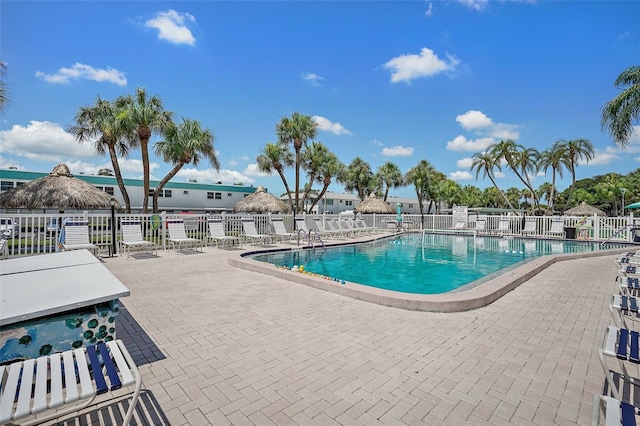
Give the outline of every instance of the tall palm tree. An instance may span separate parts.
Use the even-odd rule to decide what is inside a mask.
[[[120,126],[120,111],[114,103],[97,96],[93,105],[80,107],[75,116],[76,124],[69,129],[79,143],[93,140],[96,153],[101,156],[108,152],[116,180],[125,205],[126,214],[131,212],[131,203],[121,172],[117,156],[128,158],[129,149],[128,140],[132,138],[132,132],[128,132]]]
[[[148,147],[149,140],[154,133],[159,134],[163,134],[171,124],[172,112],[165,111],[162,100],[156,96],[148,97],[144,88],[137,87],[135,97],[128,95],[122,96],[116,100],[116,104],[123,109],[121,116],[123,125],[127,131],[136,131],[136,137],[129,143],[133,146],[139,145],[141,150],[141,157],[143,165],[143,182],[144,188],[142,212],[147,213],[148,207],[150,169]]]
[[[389,161],[385,163],[379,167],[376,173],[381,181],[385,186],[385,190],[384,194],[383,201],[387,202],[388,195],[390,188],[396,188],[401,187],[405,185],[404,177],[399,167],[394,163]]]
[[[579,161],[583,160],[588,163],[594,157],[594,148],[592,143],[587,139],[582,138],[580,139],[575,139],[567,141],[558,141],[562,144],[568,166],[568,170],[571,172],[572,178],[572,182],[570,192],[565,205],[565,209],[568,208],[571,198],[575,189],[576,175],[576,167]]]
[[[315,199],[308,210],[309,215],[311,213],[314,207],[322,198],[326,192],[329,186],[332,182],[332,178],[336,177],[338,181],[344,173],[345,166],[338,158],[335,154],[327,150],[321,163],[315,180],[323,184],[323,188],[319,194]]]
[[[527,176],[528,176],[528,171],[534,169],[535,160],[534,161],[528,157],[533,154],[533,150],[537,154],[536,159],[539,155],[535,149],[528,150],[528,149],[512,140],[503,140],[490,146],[487,151],[491,155],[495,157],[498,163],[504,159],[509,167],[518,178],[532,193],[534,190]]]
[[[603,106],[602,111],[601,128],[611,134],[614,142],[622,147],[627,145],[633,132],[633,121],[637,122],[640,116],[640,66],[630,66],[620,74],[614,83],[617,88],[623,88],[621,92],[610,101]]]
[[[514,208],[503,192],[499,188],[494,178],[494,169],[501,171],[500,159],[486,152],[484,153],[477,153],[472,156],[472,161],[471,170],[476,172],[476,182],[481,172],[483,178],[488,177],[497,191],[499,192],[508,205],[510,209],[514,210]]]
[[[8,104],[10,99],[8,94],[7,85],[4,78],[6,75],[6,64],[2,61],[0,61],[0,114],[4,114],[6,107]]]
[[[164,187],[178,172],[184,165],[189,164],[197,166],[202,158],[208,159],[218,172],[220,165],[216,156],[214,146],[214,134],[208,129],[203,129],[197,120],[182,119],[182,123],[170,125],[166,131],[166,139],[158,142],[154,146],[155,153],[165,161],[173,164],[173,168],[161,180],[156,187],[153,194],[153,211],[158,212],[158,199]]]
[[[264,148],[262,154],[258,155],[257,159],[258,170],[271,175],[275,171],[278,173],[282,181],[289,199],[289,203],[293,211],[293,204],[291,191],[284,173],[284,167],[292,167],[294,164],[294,158],[292,153],[285,147],[279,144],[273,143],[267,143]]]
[[[307,185],[305,186],[303,195],[300,203],[303,207],[312,188],[313,182],[315,181],[321,170],[322,163],[328,155],[329,151],[323,143],[318,141],[314,141],[309,145],[307,146],[302,153],[302,165],[307,173],[309,179]]]
[[[562,178],[564,168],[569,168],[569,162],[566,153],[566,144],[561,140],[554,142],[551,148],[549,148],[542,153],[540,161],[540,168],[546,172],[550,166],[552,170],[552,174],[551,191],[548,200],[548,209],[552,212],[556,189],[556,175]]]
[[[293,112],[290,118],[284,116],[276,126],[276,132],[279,142],[287,148],[292,143],[295,153],[295,167],[296,171],[295,180],[295,202],[293,211],[295,215],[299,208],[300,175],[301,159],[301,149],[306,145],[308,140],[315,138],[317,133],[317,125],[313,120],[311,116],[301,114],[297,112]]]
[[[355,190],[358,194],[360,201],[364,201],[367,195],[371,193],[372,189],[375,185],[374,179],[374,175],[369,164],[359,157],[356,157],[347,167],[341,180],[344,184],[345,190],[350,192]]]
[[[514,161],[514,165],[518,168],[522,175],[525,185],[530,193],[533,200],[533,210],[538,206],[539,200],[531,181],[531,176],[534,176],[539,170],[539,164],[541,155],[537,149],[533,148],[524,148],[516,152]]]
[[[435,169],[433,167],[428,161],[423,159],[406,173],[405,180],[406,182],[414,185],[421,215],[421,223],[424,227],[424,202],[429,196],[429,187],[431,183],[432,174]]]

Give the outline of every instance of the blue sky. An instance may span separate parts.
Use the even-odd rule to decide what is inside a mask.
[[[640,167],[640,125],[626,150],[621,151],[600,128],[600,107],[619,92],[612,84],[623,69],[640,63],[640,1],[497,1],[467,0],[459,1],[381,1],[129,2],[2,1],[0,19],[0,59],[8,65],[6,79],[12,100],[1,120],[0,167],[49,172],[56,163],[66,162],[74,173],[92,174],[111,165],[107,157],[96,157],[92,145],[80,145],[66,131],[79,107],[92,104],[97,95],[107,99],[134,93],[138,86],[163,99],[166,108],[178,116],[198,120],[216,135],[215,146],[222,169],[216,173],[208,163],[185,167],[173,180],[264,185],[277,195],[285,191],[279,177],[258,174],[254,161],[266,143],[276,141],[275,124],[295,111],[313,116],[319,126],[318,138],[346,164],[359,155],[375,170],[386,161],[394,161],[404,173],[424,158],[459,184],[491,185],[489,181],[476,180],[469,167],[471,155],[504,138],[512,138],[522,145],[543,150],[559,139],[589,138],[597,150],[593,162],[578,167],[578,179],[614,171],[625,174]],[[125,177],[141,177],[140,153],[136,151],[121,162]],[[497,180],[502,188],[521,185],[505,167]],[[152,157],[152,176],[160,180],[171,167]],[[411,187],[392,191],[393,196],[414,196]],[[286,173],[291,187],[294,183],[294,169]],[[329,190],[341,193],[342,187],[334,182]],[[537,176],[535,187],[551,177]],[[571,183],[567,173],[560,189]]]

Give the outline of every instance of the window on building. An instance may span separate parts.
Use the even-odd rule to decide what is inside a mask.
[[[190,193],[186,190],[184,190],[183,193],[184,195],[188,195]]]
[[[353,201],[349,200],[346,200],[345,203],[346,206],[351,206],[353,205]]]
[[[24,182],[16,182],[16,187],[20,186],[22,185],[26,183]]]
[[[222,198],[222,193],[218,192],[216,192],[215,195],[214,199],[215,198],[217,200],[221,200]]]
[[[11,189],[15,186],[14,185],[13,181],[0,181],[0,190],[2,191],[6,191]]]
[[[164,190],[164,192],[163,196],[167,198],[171,198],[172,196],[172,190]]]
[[[214,199],[214,192],[207,192],[207,199]]]
[[[150,189],[149,192],[148,196],[150,197],[154,197],[153,196],[155,192],[155,190],[154,189]]]
[[[114,195],[114,187],[104,187],[104,192],[110,195]]]
[[[326,205],[332,205],[334,204],[333,200],[334,201],[333,199],[329,200],[325,200]]]
[[[230,197],[232,196],[232,193],[227,193],[227,196]]]
[[[408,206],[409,208],[413,208],[414,207],[413,204],[409,204]]]

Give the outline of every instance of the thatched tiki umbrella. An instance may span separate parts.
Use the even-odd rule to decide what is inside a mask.
[[[254,193],[237,202],[234,207],[233,212],[249,212],[262,213],[266,212],[277,213],[289,213],[291,210],[288,204],[271,194],[267,193],[263,186],[259,186]]]
[[[49,175],[26,183],[0,194],[0,208],[25,208],[29,209],[56,208],[60,211],[69,210],[86,210],[110,208],[113,204],[118,210],[123,208],[113,196],[106,193],[86,182],[73,176],[65,164],[58,164]]]
[[[590,205],[583,201],[580,205],[567,210],[563,213],[566,215],[575,216],[591,216],[595,215],[602,216],[607,216],[606,213],[599,209]]]
[[[396,211],[391,206],[382,200],[377,198],[374,193],[371,193],[370,196],[360,203],[354,210],[354,212],[359,213],[368,214],[366,213],[387,214],[392,214]]]

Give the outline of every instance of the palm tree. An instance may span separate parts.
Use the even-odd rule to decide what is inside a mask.
[[[524,148],[516,152],[514,164],[522,174],[523,180],[533,199],[533,210],[539,205],[539,200],[531,182],[531,176],[536,174],[539,169],[539,165],[541,154],[534,148]]]
[[[567,209],[571,200],[574,189],[575,191],[576,172],[575,170],[578,162],[584,159],[587,163],[594,157],[594,148],[592,143],[587,139],[581,138],[583,139],[577,139],[566,141],[563,140],[559,141],[564,151],[569,170],[572,175],[572,182],[570,192],[565,205],[565,209]]]
[[[166,139],[158,142],[154,145],[154,149],[157,156],[162,157],[164,161],[173,164],[173,168],[169,172],[158,184],[153,193],[153,211],[158,212],[158,199],[163,190],[164,186],[173,178],[184,165],[189,164],[197,166],[203,157],[209,160],[217,172],[220,167],[215,151],[213,143],[215,138],[212,132],[208,129],[203,129],[197,120],[182,119],[182,123],[171,125],[166,131]]]
[[[553,212],[553,207],[556,189],[556,175],[563,177],[563,167],[569,168],[569,162],[566,153],[566,147],[564,141],[560,140],[554,143],[551,148],[549,148],[542,153],[540,161],[540,168],[546,172],[550,166],[552,169],[552,173],[551,192],[548,199],[548,209]]]
[[[547,207],[548,209],[552,201],[553,187],[551,183],[547,182],[545,182],[540,185],[536,191],[539,200],[542,200],[544,198],[547,202]]]
[[[135,131],[136,137],[130,141],[131,146],[140,146],[143,166],[143,181],[144,189],[142,210],[145,214],[148,210],[148,206],[150,170],[148,147],[149,140],[154,133],[163,134],[171,124],[172,113],[164,110],[163,102],[159,97],[155,96],[148,98],[145,88],[137,88],[135,97],[128,95],[122,96],[116,100],[116,105],[123,108],[122,119],[124,128],[130,131]]]
[[[421,215],[421,223],[424,227],[424,201],[429,197],[429,187],[431,183],[432,174],[435,170],[429,162],[425,160],[421,160],[419,163],[408,171],[405,177],[405,181],[414,185]]]
[[[6,83],[4,78],[6,74],[6,64],[2,61],[0,61],[0,114],[4,114],[6,107],[9,102],[9,97]]]
[[[514,210],[514,208],[503,192],[500,189],[494,179],[494,169],[497,169],[501,171],[500,159],[486,152],[484,153],[477,153],[473,155],[472,160],[471,170],[476,172],[476,182],[481,172],[484,178],[488,176],[496,190],[500,193],[508,205],[510,209]]]
[[[258,156],[257,159],[258,170],[262,172],[271,175],[275,171],[278,173],[282,181],[289,199],[289,203],[293,211],[293,203],[290,189],[284,173],[284,168],[294,166],[294,161],[293,154],[285,147],[279,144],[273,143],[267,143],[263,149],[263,153]]]
[[[308,140],[315,138],[317,133],[317,125],[313,120],[311,116],[299,114],[298,112],[293,112],[291,118],[285,117],[276,125],[276,133],[278,137],[279,143],[286,147],[291,143],[295,151],[295,167],[296,171],[295,180],[295,202],[293,210],[294,217],[299,208],[300,175],[301,159],[301,149],[306,145]]]
[[[603,106],[602,111],[601,128],[611,134],[614,142],[622,147],[627,145],[634,130],[633,126],[633,122],[638,120],[640,116],[640,66],[630,66],[618,76],[614,83],[617,88],[628,86],[610,101]]]
[[[339,178],[344,184],[345,190],[350,192],[355,190],[358,194],[360,201],[364,201],[366,197],[371,191],[373,186],[375,186],[374,175],[369,164],[357,156],[347,167],[343,175]]]
[[[326,146],[322,142],[314,141],[302,152],[302,164],[307,173],[309,180],[304,189],[304,193],[300,203],[303,207],[311,190],[313,183],[320,172],[322,164],[329,152]]]
[[[487,151],[490,155],[494,156],[497,162],[499,162],[504,159],[509,167],[525,186],[533,193],[535,192],[528,178],[528,172],[533,170],[538,167],[535,166],[537,158],[539,155],[536,149],[527,149],[521,145],[512,140],[503,140],[490,146]],[[536,158],[529,158],[533,156]]]
[[[322,198],[326,192],[329,186],[332,182],[332,178],[334,177],[338,178],[344,174],[345,166],[338,158],[335,154],[327,150],[322,160],[316,177],[316,181],[321,182],[323,186],[322,190],[313,202],[308,211],[309,215],[312,212],[313,208]]]
[[[126,214],[131,212],[131,202],[119,167],[118,156],[128,158],[129,149],[128,140],[132,138],[132,133],[127,131],[120,126],[120,111],[115,104],[97,96],[93,105],[80,107],[75,116],[76,125],[71,127],[70,131],[80,143],[89,141],[97,137],[94,142],[94,147],[97,154],[101,156],[108,152],[119,189],[124,201]]]
[[[378,168],[377,173],[376,173],[381,181],[385,186],[385,190],[384,194],[383,201],[387,202],[388,195],[390,188],[396,188],[400,187],[405,186],[404,177],[399,167],[395,163],[391,162],[387,162]]]

